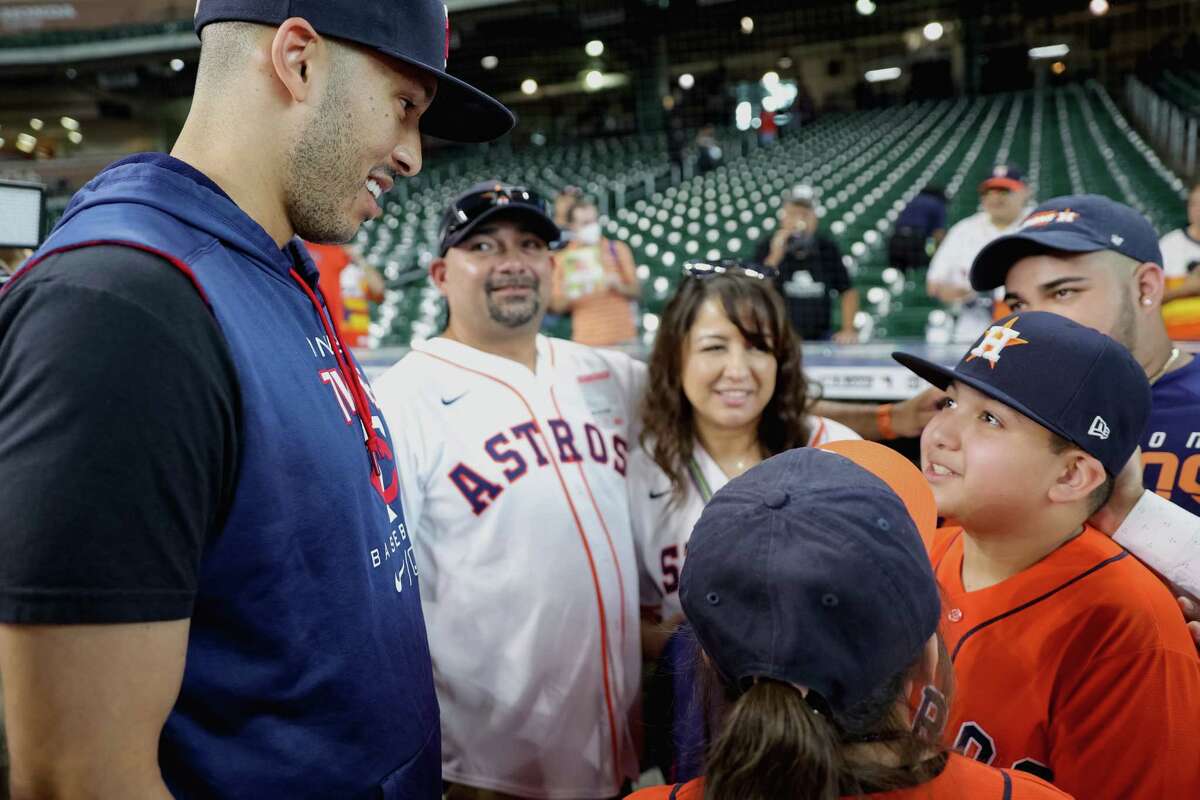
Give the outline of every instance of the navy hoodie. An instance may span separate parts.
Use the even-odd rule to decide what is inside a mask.
[[[122,244],[153,252],[190,276],[218,322],[237,369],[243,420],[241,456],[233,505],[224,527],[207,542],[201,565],[181,693],[161,737],[160,762],[167,786],[178,798],[438,798],[441,794],[438,710],[411,546],[403,515],[389,432],[364,376],[349,351],[341,352],[316,295],[317,270],[298,239],[282,248],[213,184],[178,161],[157,154],[125,159],[108,168],[77,193],[59,224],[26,268],[55,253],[100,243]]]

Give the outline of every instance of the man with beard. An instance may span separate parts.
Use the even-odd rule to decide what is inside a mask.
[[[430,276],[447,301],[449,323],[441,336],[412,344],[412,351],[378,381],[377,394],[395,434],[403,503],[415,547],[442,719],[444,776],[450,798],[611,798],[636,774],[636,758],[628,724],[640,677],[637,576],[624,474],[645,368],[625,355],[537,334],[550,297],[553,265],[549,246],[560,237],[543,201],[529,190],[495,181],[474,186],[456,200],[444,215],[439,257],[430,264]]]
[[[195,16],[202,52],[191,112],[171,155],[141,154],[113,164],[78,193],[46,243],[0,294],[0,597],[0,647],[15,797],[348,797],[431,798],[441,793],[438,709],[413,559],[388,428],[350,351],[341,344],[317,289],[317,272],[300,241],[343,242],[380,211],[380,195],[421,167],[421,133],[475,142],[509,131],[513,117],[503,106],[444,73],[448,31],[444,5],[436,0],[293,1],[200,0]]]
[[[994,240],[979,253],[970,270],[971,283],[978,292],[1004,287],[1005,301],[1014,311],[1050,311],[1109,334],[1131,351],[1147,373],[1152,389],[1152,412],[1141,442],[1144,483],[1149,492],[1138,501],[1127,519],[1124,537],[1149,535],[1149,547],[1116,537],[1157,571],[1183,585],[1182,576],[1195,572],[1195,554],[1200,545],[1200,526],[1194,522],[1172,529],[1172,536],[1153,537],[1153,524],[1139,525],[1138,518],[1150,519],[1150,491],[1173,501],[1178,507],[1200,517],[1200,360],[1171,343],[1161,312],[1165,283],[1157,234],[1149,222],[1132,208],[1095,194],[1054,198],[1037,207],[1022,223],[1017,231]],[[1200,606],[1187,600],[1182,603],[1195,637],[1200,643]],[[1106,436],[1105,425],[1095,424],[1093,436]],[[1191,536],[1175,535],[1175,530],[1192,531]]]

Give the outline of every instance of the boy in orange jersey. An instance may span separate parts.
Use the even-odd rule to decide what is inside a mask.
[[[947,731],[955,748],[990,765],[1028,770],[1078,797],[1090,800],[1157,800],[1200,796],[1200,663],[1180,612],[1166,587],[1142,564],[1085,522],[1106,500],[1115,477],[1133,454],[1150,413],[1149,383],[1135,359],[1113,339],[1054,314],[1033,312],[1012,315],[992,325],[952,370],[898,352],[895,359],[949,394],[921,438],[921,462],[942,514],[957,526],[938,530],[930,552],[945,601],[942,630],[955,667],[958,692]]]

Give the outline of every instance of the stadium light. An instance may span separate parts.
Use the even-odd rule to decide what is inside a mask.
[[[528,78],[521,82],[521,91],[526,95],[534,95],[538,89],[538,85],[537,81],[531,78]]]
[[[37,139],[31,135],[26,133],[19,133],[15,145],[17,149],[27,154],[32,152],[35,148],[37,143]]]
[[[604,76],[599,70],[591,70],[586,73],[584,80],[584,87],[590,91],[595,91],[603,87],[605,81]]]
[[[939,21],[934,21],[925,25],[923,29],[923,34],[925,39],[931,42],[935,42],[941,39],[944,33],[944,26]]]
[[[69,131],[77,131],[80,126],[78,121],[68,116],[64,116],[60,119],[60,123],[63,128]]]
[[[481,66],[486,70],[492,70],[496,68],[499,62],[498,57],[491,55],[486,55],[481,60]]]
[[[1051,71],[1056,75],[1061,75],[1065,72],[1067,68],[1065,62],[1061,61],[1055,61],[1051,66]]]
[[[752,33],[754,29],[754,21],[752,17],[746,16],[741,18],[740,23],[740,28],[742,33],[747,35]]]
[[[872,83],[883,82],[898,79],[902,74],[901,68],[897,67],[888,67],[867,71],[864,75],[867,82]]]
[[[44,123],[42,119],[34,117],[30,119],[29,126],[32,130],[37,131],[43,130]]]
[[[768,71],[761,77],[761,83],[765,86],[770,87],[776,85],[780,82],[780,77],[776,71]]]
[[[742,101],[736,106],[735,113],[735,123],[738,130],[744,131],[750,129],[753,115],[753,110],[750,101]]]
[[[68,133],[68,138],[72,143],[77,145],[81,143],[83,139],[82,133],[77,130],[73,130]]]
[[[604,43],[600,40],[590,40],[585,46],[585,51],[587,55],[594,58],[602,55],[605,48]]]
[[[174,58],[169,62],[169,66],[171,70],[177,73],[182,71],[185,67],[185,63],[182,59]]]
[[[780,69],[790,69],[793,65],[793,59],[786,55],[779,58],[777,65]]]
[[[876,9],[876,4],[871,0],[857,0],[855,4],[856,11],[861,15],[868,16],[874,13]]]
[[[680,88],[686,91],[694,87],[695,83],[695,77],[690,73],[682,73],[678,79],[678,84]]]
[[[1091,0],[1089,4],[1089,11],[1096,16],[1101,16],[1105,14],[1109,11],[1109,4],[1108,0]]]
[[[1028,51],[1029,57],[1036,60],[1041,59],[1061,58],[1066,56],[1070,51],[1068,44],[1053,44],[1055,45],[1042,46],[1033,48]]]

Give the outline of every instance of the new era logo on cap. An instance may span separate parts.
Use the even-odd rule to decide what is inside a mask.
[[[1088,435],[1104,440],[1108,439],[1111,431],[1108,425],[1102,417],[1097,415],[1093,420],[1088,431]]]

